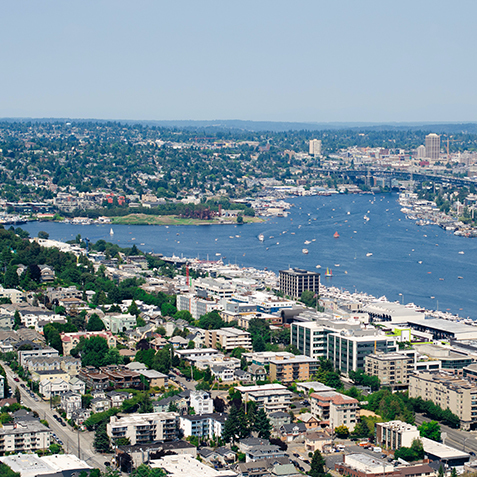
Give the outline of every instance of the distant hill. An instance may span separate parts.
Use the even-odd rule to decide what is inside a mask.
[[[412,130],[431,131],[439,134],[466,133],[477,134],[477,122],[466,123],[420,122],[402,122],[388,123],[366,122],[322,122],[318,123],[308,122],[283,122],[236,120],[126,120],[55,118],[0,118],[0,122],[87,122],[100,123],[113,122],[127,124],[139,124],[158,127],[197,130],[235,130],[256,132],[261,131],[281,132],[286,131],[298,131],[303,130],[314,131],[351,129],[356,130]]]

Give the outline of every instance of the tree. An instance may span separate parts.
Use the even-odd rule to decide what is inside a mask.
[[[93,444],[94,447],[97,452],[107,453],[111,452],[110,440],[107,434],[107,422],[103,421],[96,429]]]
[[[18,387],[16,387],[15,389],[14,396],[15,400],[16,398],[17,403],[20,403],[21,401],[21,395],[20,391]]]
[[[39,239],[45,239],[45,240],[49,238],[49,234],[45,231],[39,231],[37,235]]]
[[[452,467],[451,473],[451,477],[457,477],[457,472],[456,467]]]
[[[260,408],[256,413],[253,428],[258,434],[258,438],[269,439],[270,437],[272,427],[269,419],[263,408]]]
[[[108,344],[105,338],[98,336],[93,336],[85,341],[81,355],[82,367],[91,366],[99,367],[104,365],[106,355],[109,349]]]
[[[101,331],[105,329],[105,327],[104,323],[95,312],[94,314],[92,314],[86,326],[87,331]]]
[[[0,463],[0,477],[19,477],[22,475],[19,473],[15,472],[7,465],[3,463]]]
[[[133,300],[131,304],[128,308],[128,313],[137,317],[139,316],[141,312],[137,305],[135,301]]]
[[[22,325],[21,318],[20,314],[18,310],[15,310],[14,317],[14,329],[17,330]]]
[[[347,439],[350,433],[348,427],[345,425],[341,425],[334,428],[337,437],[341,439]]]
[[[225,422],[222,438],[225,442],[234,442],[238,440],[246,437],[249,433],[247,425],[247,421],[243,407],[240,403],[239,406],[231,405],[230,411],[227,419]]]
[[[421,426],[418,427],[421,437],[425,437],[433,440],[439,442],[441,441],[441,427],[438,422],[434,421],[428,422],[423,422]]]
[[[266,346],[265,341],[262,335],[254,335],[256,336],[252,336],[253,348],[254,352],[262,352],[266,350]]]
[[[152,468],[145,464],[141,464],[141,465],[129,475],[132,477],[164,477],[167,475],[162,469],[158,468]]]
[[[324,467],[325,465],[325,461],[319,449],[314,451],[308,475],[312,477],[321,477],[330,476],[325,471]]]
[[[217,329],[224,327],[225,323],[220,316],[217,311],[213,311],[203,315],[199,318],[197,326],[200,328],[208,330]]]

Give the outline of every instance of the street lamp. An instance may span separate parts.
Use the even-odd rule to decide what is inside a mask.
[[[404,297],[402,293],[401,293],[397,294],[400,296],[401,296],[401,301],[403,305]]]

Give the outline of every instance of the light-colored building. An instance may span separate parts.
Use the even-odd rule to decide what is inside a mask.
[[[72,417],[73,412],[82,407],[81,395],[76,393],[71,392],[67,392],[61,396],[61,407],[66,413],[66,418],[69,419]]]
[[[291,403],[291,398],[293,394],[284,386],[280,384],[264,384],[266,385],[246,386],[236,386],[235,389],[241,393],[243,399],[257,402],[258,406],[263,408],[268,413],[280,411],[286,412]]]
[[[217,348],[219,346],[227,352],[229,352],[238,347],[251,351],[252,347],[251,336],[249,332],[234,328],[224,328],[216,330],[206,330],[205,337],[205,347]]]
[[[370,354],[365,357],[365,373],[370,376],[378,376],[382,386],[390,387],[394,391],[404,391],[408,389],[409,379],[409,374],[414,371],[414,357],[397,352],[382,354]]]
[[[218,302],[218,298],[212,299],[207,299],[198,297],[192,294],[181,294],[177,296],[177,309],[180,311],[189,311],[194,319],[197,320],[202,316],[213,311],[218,310],[222,310],[223,308],[222,304]]]
[[[124,438],[128,438],[131,445],[144,444],[151,442],[173,440],[177,437],[178,414],[174,412],[158,412],[154,413],[135,414],[122,417],[112,416],[107,426],[107,434],[111,439]]]
[[[365,357],[369,354],[380,352],[385,353],[398,351],[398,346],[394,338],[387,336],[382,332],[377,330],[362,330],[348,332],[334,333],[328,334],[328,351],[327,356],[332,362],[335,368],[346,374],[350,371],[356,371],[365,367]]]
[[[76,347],[79,343],[81,338],[88,339],[92,337],[98,336],[104,338],[107,342],[109,348],[116,347],[116,337],[109,331],[85,331],[87,332],[65,333],[61,333],[61,339],[63,346],[63,351],[65,356],[70,354],[71,350]]]
[[[311,408],[311,414],[321,421],[326,423],[333,427],[344,425],[351,431],[353,431],[358,420],[359,406],[359,402],[355,399],[349,396],[337,392],[333,391],[327,391],[312,393],[309,397]]]
[[[137,321],[136,316],[128,313],[126,314],[118,314],[110,315],[106,314],[101,318],[107,330],[115,334],[126,331],[130,331],[137,325]]]
[[[37,420],[26,420],[24,421],[18,421],[12,424],[4,424],[0,431],[0,453],[7,453],[33,452],[37,450],[47,449],[50,445],[51,431]]]
[[[435,373],[421,372],[411,374],[409,378],[409,396],[413,398],[421,397],[424,400],[429,400],[443,409],[449,409],[459,417],[461,428],[466,429],[470,429],[473,424],[477,423],[477,385],[459,377],[449,373]]]
[[[206,414],[213,414],[213,401],[209,393],[202,391],[191,391],[190,396],[190,407],[194,408],[195,414],[199,415]]]
[[[346,475],[352,477],[377,477],[384,476],[393,477],[398,475],[394,468],[393,464],[368,454],[356,453],[358,454],[343,454],[343,462],[335,464],[335,470],[342,475]]]
[[[12,304],[18,304],[24,301],[25,299],[25,293],[19,290],[15,289],[6,289],[1,286],[0,287],[0,298],[8,298],[10,299]]]
[[[179,426],[185,437],[194,436],[214,439],[222,435],[227,416],[224,414],[212,413],[214,414],[190,415],[184,415],[179,417]]]
[[[395,450],[404,447],[411,447],[414,439],[420,439],[420,433],[416,426],[397,420],[393,421],[385,422],[378,422],[376,425],[376,444],[390,450]]]
[[[48,399],[52,396],[62,395],[70,391],[75,393],[84,394],[86,386],[84,382],[77,378],[73,376],[69,381],[59,378],[51,380],[47,379],[41,380],[39,384],[39,392],[43,397]]]
[[[309,155],[316,157],[321,155],[322,141],[317,139],[313,139],[309,141]]]
[[[429,133],[425,138],[426,157],[434,161],[438,161],[440,156],[440,136],[434,133]]]
[[[47,347],[49,348],[45,348],[33,350],[22,350],[18,352],[18,356],[19,364],[23,367],[27,361],[33,358],[44,357],[57,357],[60,355],[56,349]]]
[[[247,361],[247,363],[254,364],[262,366],[269,364],[271,360],[280,358],[287,359],[292,358],[295,356],[293,353],[281,351],[274,352],[270,351],[266,351],[262,352],[251,352],[243,353],[242,355]]]
[[[426,147],[423,145],[421,145],[417,147],[416,152],[417,159],[422,159],[426,158]]]
[[[287,384],[297,381],[307,381],[315,374],[318,368],[318,363],[315,359],[305,356],[295,356],[292,358],[284,358],[280,357],[270,360],[269,367],[270,382],[278,381]]]
[[[189,477],[193,476],[210,477],[235,477],[237,476],[236,472],[227,469],[223,470],[217,470],[200,462],[192,456],[187,454],[183,454],[181,455],[167,455],[158,460],[151,460],[149,464],[151,468],[157,468],[164,469],[169,477]]]
[[[301,351],[305,355],[315,359],[327,356],[327,336],[335,330],[329,327],[315,321],[310,321],[306,322],[295,322],[291,324],[291,344]]]

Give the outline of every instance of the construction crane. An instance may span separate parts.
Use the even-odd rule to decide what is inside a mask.
[[[450,142],[455,142],[459,140],[455,139],[449,139],[453,136],[449,136],[445,135],[447,140],[447,162],[449,163],[450,158],[449,145]]]

